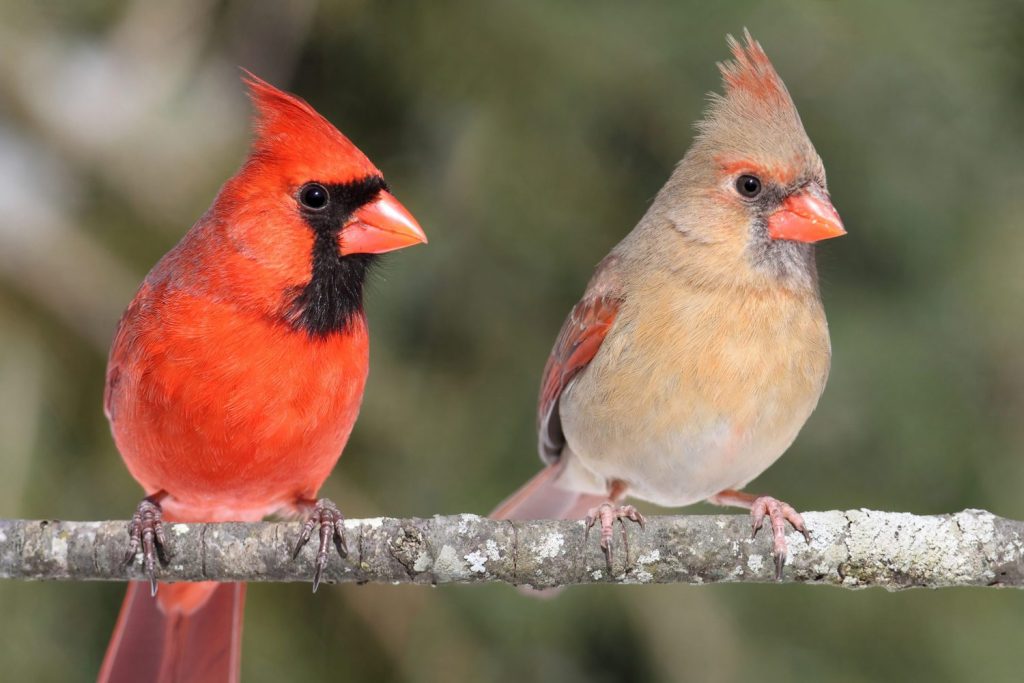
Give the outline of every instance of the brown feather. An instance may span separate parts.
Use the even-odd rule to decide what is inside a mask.
[[[542,460],[550,464],[558,460],[565,442],[561,428],[558,407],[562,393],[572,380],[590,363],[614,323],[621,299],[615,257],[608,257],[599,264],[580,302],[575,305],[563,325],[544,369],[540,395],[538,417],[539,449]]]
[[[611,481],[623,482],[630,495],[664,505],[685,505],[746,484],[778,458],[789,446],[816,405],[827,377],[831,354],[827,326],[818,291],[813,249],[809,244],[769,238],[765,221],[785,197],[812,182],[825,189],[824,169],[783,82],[758,43],[745,32],[743,45],[730,38],[733,59],[721,65],[725,94],[713,95],[693,144],[642,219],[603,262],[560,333],[544,373],[539,410],[539,440],[543,460],[558,463],[525,487],[499,512],[551,510],[553,494],[607,496]],[[748,202],[736,192],[737,176],[756,173],[771,191],[762,202]]]

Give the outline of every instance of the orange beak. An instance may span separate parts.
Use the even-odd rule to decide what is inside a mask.
[[[791,240],[811,243],[844,235],[846,231],[838,214],[825,191],[816,183],[812,182],[804,188],[786,198],[781,207],[768,217],[768,234],[773,239]]]
[[[353,214],[351,222],[341,231],[341,251],[343,255],[359,253],[374,254],[384,253],[427,241],[426,235],[414,217],[388,191],[381,191],[375,200],[359,209]]]

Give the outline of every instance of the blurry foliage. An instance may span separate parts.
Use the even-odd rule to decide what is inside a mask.
[[[351,516],[483,512],[535,471],[534,404],[539,373],[562,318],[581,292],[593,266],[633,225],[685,150],[706,92],[718,87],[714,62],[727,57],[723,36],[749,26],[781,71],[828,169],[830,188],[851,235],[821,247],[819,259],[835,354],[832,376],[820,407],[788,454],[753,485],[807,509],[869,507],[934,514],[973,506],[1024,518],[1024,205],[1020,159],[1024,144],[1024,6],[1018,2],[711,3],[511,2],[394,3],[146,2],[21,3],[4,0],[0,29],[0,517],[126,518],[141,493],[116,456],[100,409],[105,355],[114,322],[149,266],[182,235],[244,156],[249,114],[236,66],[242,65],[307,99],[365,149],[426,228],[432,243],[389,257],[372,288],[373,362],[363,414],[337,473],[325,488]],[[549,603],[526,601],[507,588],[342,587],[310,595],[307,585],[251,587],[243,668],[245,680],[558,681],[1015,680],[1024,621],[1024,595],[975,590],[891,594],[767,586],[582,588]],[[121,585],[0,584],[0,660],[7,680],[89,680],[96,671],[123,592]]]

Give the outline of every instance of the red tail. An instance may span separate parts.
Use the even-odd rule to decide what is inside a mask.
[[[246,585],[241,583],[199,583],[161,584],[157,598],[150,597],[148,583],[132,582],[129,587],[98,678],[99,683],[136,683],[142,681],[157,683],[226,683],[239,681],[242,620]]]
[[[589,509],[598,505],[605,501],[606,497],[584,494],[570,491],[557,487],[557,476],[561,471],[561,463],[556,463],[545,468],[500,504],[489,516],[494,519],[528,520],[535,519],[583,519]]]

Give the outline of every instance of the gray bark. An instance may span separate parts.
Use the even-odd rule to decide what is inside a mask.
[[[428,519],[364,519],[345,522],[349,556],[342,560],[332,546],[325,582],[464,583],[501,582],[538,587],[601,583],[666,583],[773,582],[770,532],[766,529],[751,540],[749,517],[732,515],[650,517],[644,530],[627,521],[628,554],[616,525],[614,565],[610,572],[593,533],[585,544],[582,521],[497,521],[466,514]],[[813,538],[809,544],[791,530],[784,581],[856,588],[878,586],[891,590],[915,587],[980,586],[1024,587],[1024,524],[975,509],[938,517],[864,510],[803,513]],[[294,562],[289,553],[300,528],[297,523],[250,523],[190,524],[168,522],[165,526],[170,546],[170,562],[159,569],[158,578],[169,581],[311,581],[316,542],[315,537]],[[120,564],[127,542],[127,521],[90,522],[0,520],[0,578],[31,580],[143,580],[138,558],[126,569]]]

